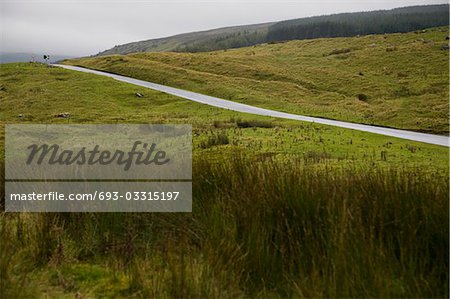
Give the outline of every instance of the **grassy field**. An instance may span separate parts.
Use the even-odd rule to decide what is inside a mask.
[[[9,123],[192,123],[194,132],[193,191],[193,212],[185,214],[119,213],[42,213],[2,214],[0,220],[1,298],[73,298],[77,294],[83,298],[139,298],[360,297],[448,297],[448,162],[448,148],[332,127],[249,115],[211,107],[98,76],[28,63],[2,65],[0,69],[0,111],[2,142],[4,133],[3,125]],[[68,111],[70,118],[54,117]],[[135,92],[145,94],[142,98],[136,97]]]
[[[441,49],[448,34],[448,27],[427,29],[424,33],[413,33],[363,36],[350,38],[316,39],[273,44],[267,44],[232,50],[190,54],[186,53],[144,53],[77,59],[64,63],[112,72],[261,107],[294,113],[368,124],[372,124],[439,134],[448,134],[448,110],[449,52]]]
[[[1,89],[0,93],[1,99],[0,114],[2,123],[52,123],[56,124],[87,123],[188,123],[193,125],[195,154],[211,154],[237,150],[246,153],[268,156],[273,155],[286,159],[292,156],[304,155],[339,164],[367,161],[375,163],[400,165],[445,170],[448,153],[446,148],[406,140],[316,124],[257,116],[212,107],[99,76],[26,63],[19,64],[4,64],[0,69]],[[225,135],[229,142],[215,147],[213,139],[220,135]],[[70,114],[70,118],[59,118],[54,116],[66,112]],[[136,97],[135,92],[143,94],[143,98]],[[1,146],[1,156],[3,160],[3,146]]]

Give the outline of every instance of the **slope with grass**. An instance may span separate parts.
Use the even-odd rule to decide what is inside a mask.
[[[320,125],[253,116],[203,105],[103,77],[30,63],[4,65],[0,68],[1,134],[3,138],[5,123],[192,123],[194,147],[193,176],[193,213],[1,213],[0,218],[0,298],[74,298],[206,298],[293,297],[448,297],[448,152],[446,148]],[[4,198],[4,175],[1,171],[0,196]],[[54,116],[67,111],[72,117],[63,119]],[[143,94],[142,98],[136,97],[135,92]]]
[[[119,55],[69,60],[64,63],[111,72],[144,80],[198,92],[260,107],[293,113],[367,124],[371,124],[438,134],[448,134],[449,88],[448,51],[442,50],[441,46],[447,43],[448,27],[427,29],[427,32],[383,35],[371,35],[359,37],[308,40],[258,46],[233,50],[191,54],[185,53],[142,53],[123,56]]]
[[[221,151],[237,149],[249,153],[271,153],[275,155],[325,155],[329,161],[364,160],[369,158],[374,162],[385,162],[384,159],[393,164],[411,165],[446,169],[442,162],[447,158],[446,148],[373,134],[316,124],[258,116],[212,107],[100,76],[61,69],[56,67],[47,67],[41,64],[23,63],[20,64],[4,64],[0,69],[1,86],[0,91],[1,104],[0,108],[1,124],[10,123],[52,123],[56,124],[75,123],[191,123],[194,129],[194,145],[201,149],[214,152],[214,141],[208,142],[221,134],[226,136],[228,140],[220,149]],[[54,116],[68,111],[70,118],[59,118]],[[142,93],[144,97],[138,98],[134,93]],[[381,159],[383,151],[388,157]]]
[[[449,137],[442,135],[428,134],[411,131],[360,124],[307,116],[292,114],[253,106],[213,97],[198,93],[141,80],[116,74],[69,65],[53,64],[52,66],[60,67],[65,69],[109,77],[119,81],[124,82],[162,92],[179,97],[203,104],[249,114],[294,120],[304,122],[323,124],[347,129],[356,130],[415,141],[444,146],[449,146]]]
[[[221,28],[198,32],[186,33],[168,37],[143,41],[134,42],[116,46],[110,49],[101,52],[97,54],[98,56],[116,54],[126,54],[140,52],[151,52],[172,51],[187,52],[192,51],[196,52],[219,49],[223,49],[231,47],[241,47],[260,43],[264,42],[267,35],[269,26],[275,23],[265,23],[259,24]]]
[[[405,32],[438,26],[443,26],[449,24],[449,8],[448,4],[436,5],[415,6],[398,8],[390,10],[384,10],[365,12],[347,13],[303,18],[277,22],[229,27],[197,32],[187,33],[163,38],[134,42],[116,46],[110,49],[101,52],[96,55],[126,54],[140,52],[159,52],[164,51],[187,52],[201,52],[244,47],[262,43],[298,39],[330,37],[340,37],[379,33]]]

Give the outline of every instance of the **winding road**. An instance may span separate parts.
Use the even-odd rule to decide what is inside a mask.
[[[73,66],[66,65],[54,64],[54,66],[60,67],[66,69],[105,76],[124,82],[148,88],[204,104],[245,113],[266,116],[310,122],[328,125],[367,132],[378,134],[431,144],[450,147],[450,140],[448,136],[428,134],[410,131],[352,123],[334,120],[305,116],[276,111],[252,106],[218,98],[197,93],[175,88],[149,82],[128,77],[110,73]]]

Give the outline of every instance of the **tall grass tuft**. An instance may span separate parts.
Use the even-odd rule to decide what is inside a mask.
[[[114,267],[128,276],[128,293],[140,297],[172,297],[183,298],[202,297],[225,298],[266,297],[436,297],[448,297],[448,221],[448,181],[446,177],[427,173],[419,169],[373,166],[335,166],[322,160],[317,162],[297,160],[281,162],[274,160],[258,162],[253,158],[237,155],[215,162],[198,156],[194,162],[193,177],[193,212],[184,214],[170,213],[105,213],[20,215],[22,221],[41,221],[32,231],[24,230],[23,249],[49,244],[50,248],[58,248],[59,240],[63,240],[62,247],[77,246],[77,250],[71,250],[73,259],[97,263],[103,260],[120,261]],[[51,262],[59,250],[40,251],[35,267],[42,267],[41,258]],[[2,238],[8,237],[8,246],[17,246],[18,240],[11,237],[2,229]],[[62,233],[45,235],[42,231],[49,230],[48,226],[58,228]],[[18,227],[18,223],[3,215],[2,221],[12,227]],[[9,251],[1,245],[2,256]]]
[[[226,145],[230,143],[229,137],[225,131],[221,131],[217,133],[212,133],[212,135],[208,136],[208,139],[201,142],[199,146],[201,147],[199,148],[205,149],[213,147],[213,146]]]

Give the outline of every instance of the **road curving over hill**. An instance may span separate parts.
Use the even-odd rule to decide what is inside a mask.
[[[258,115],[289,119],[328,125],[367,132],[404,139],[442,146],[450,147],[450,140],[449,136],[437,135],[382,127],[353,123],[321,118],[293,114],[266,109],[235,102],[193,92],[166,86],[149,82],[115,74],[74,66],[55,64],[53,66],[61,67],[66,69],[105,76],[124,82],[148,88],[197,102],[225,109]]]

